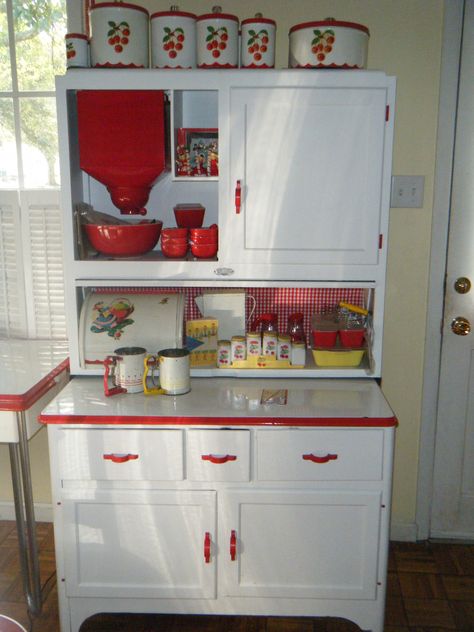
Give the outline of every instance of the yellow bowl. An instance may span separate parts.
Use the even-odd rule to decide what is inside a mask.
[[[366,349],[345,350],[323,349],[312,349],[312,352],[315,363],[319,366],[330,367],[357,367],[361,362]]]

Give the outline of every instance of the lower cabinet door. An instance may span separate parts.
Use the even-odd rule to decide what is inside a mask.
[[[67,596],[114,597],[195,598],[215,598],[216,591],[216,493],[212,491],[125,491],[81,490],[80,494],[75,493],[63,500],[63,547],[65,559],[65,580]]]
[[[267,492],[230,491],[222,494],[219,501],[219,575],[224,581],[219,583],[220,594],[231,596],[298,598],[374,599],[376,595],[381,497],[380,492],[309,491],[279,490]]]

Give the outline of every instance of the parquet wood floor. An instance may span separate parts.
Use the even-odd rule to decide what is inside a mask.
[[[428,542],[418,543],[391,543],[390,550],[385,632],[474,632],[474,544]],[[80,632],[358,632],[359,628],[352,623],[339,620],[298,618],[143,615],[97,615],[83,624]],[[53,533],[52,524],[38,522],[37,533],[40,555],[41,580],[44,587],[44,605],[41,615],[29,620],[22,590],[15,523],[11,521],[0,521],[0,613],[19,621],[29,632],[59,632]]]

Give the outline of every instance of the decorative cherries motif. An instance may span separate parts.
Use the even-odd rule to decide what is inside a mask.
[[[319,62],[323,62],[328,54],[333,50],[333,46],[335,41],[335,33],[332,29],[328,29],[322,32],[318,29],[313,31],[315,36],[311,43],[311,51],[316,57]]]
[[[253,30],[249,30],[249,38],[247,42],[247,47],[248,53],[252,56],[255,61],[261,61],[262,55],[267,51],[267,47],[269,40],[268,32],[265,28],[257,32]]]
[[[130,30],[130,26],[127,22],[123,21],[118,24],[112,21],[109,21],[108,24],[110,28],[107,34],[108,40],[108,44],[113,47],[116,53],[121,53],[126,45],[129,43]]]
[[[71,59],[75,57],[76,56],[76,52],[74,48],[74,44],[71,42],[66,42],[66,55],[67,59]]]
[[[179,52],[183,50],[185,38],[184,32],[183,28],[177,27],[173,30],[168,27],[164,27],[164,32],[165,34],[163,38],[163,50],[167,52],[169,57],[172,59],[176,58]]]
[[[207,50],[211,51],[212,56],[216,58],[220,57],[222,51],[223,51],[227,48],[228,34],[227,28],[223,26],[216,29],[212,26],[208,26],[207,29],[209,33],[206,39],[207,44],[206,45]]]

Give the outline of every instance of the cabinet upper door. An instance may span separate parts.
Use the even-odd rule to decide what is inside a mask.
[[[229,204],[220,220],[228,230],[228,259],[237,262],[286,264],[377,265],[379,261],[383,186],[387,91],[382,88],[310,88],[264,87],[260,88],[233,88],[231,92]],[[238,204],[239,183],[241,200],[240,210]]]

